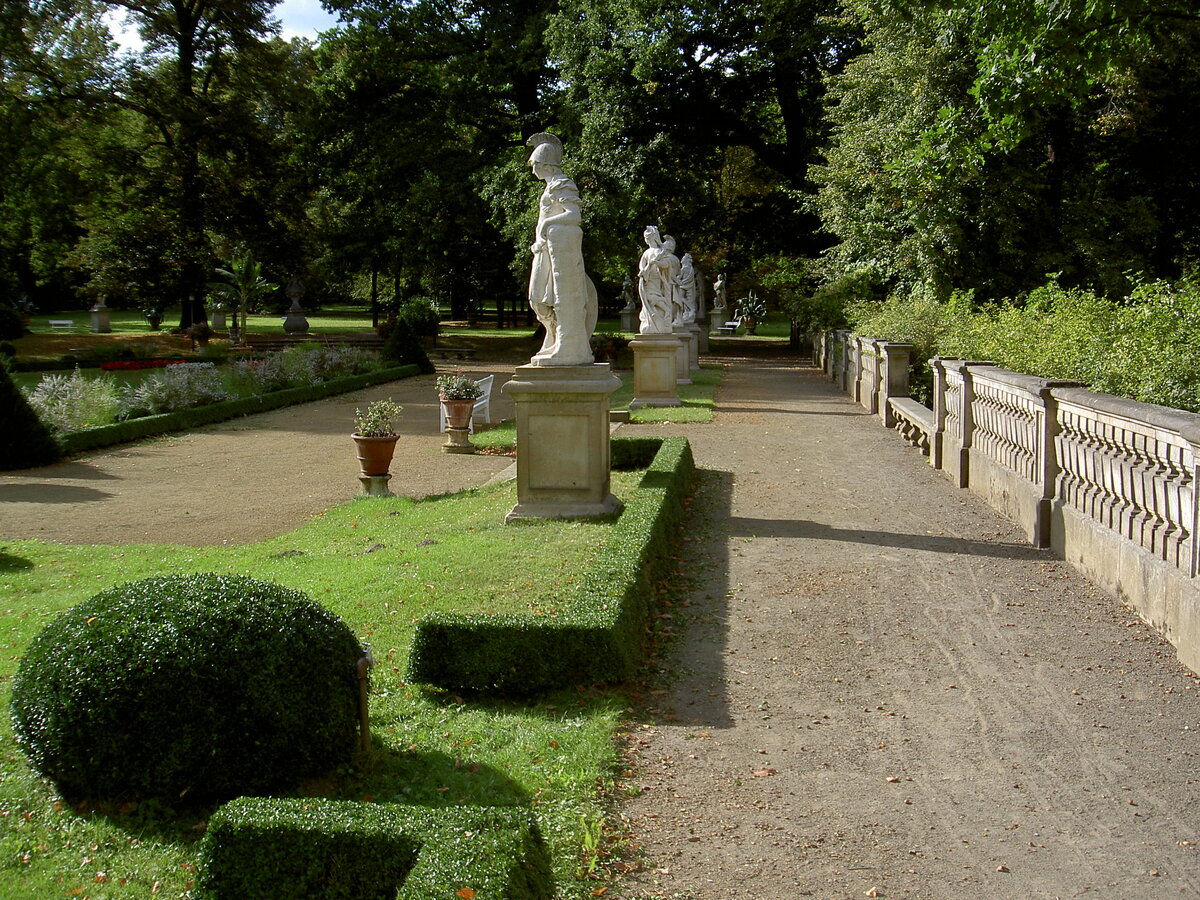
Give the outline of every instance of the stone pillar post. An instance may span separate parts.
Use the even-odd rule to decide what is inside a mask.
[[[580,366],[520,366],[502,390],[515,401],[517,429],[517,475],[518,503],[506,517],[506,522],[535,518],[586,518],[614,514],[622,510],[622,503],[610,493],[609,396],[620,386],[620,379],[612,373],[607,363]]]
[[[690,376],[692,354],[690,346],[692,335],[685,327],[672,331],[678,342],[676,369],[676,376],[677,384],[692,384]]]
[[[895,417],[888,403],[890,397],[908,397],[910,392],[909,377],[910,362],[913,345],[908,343],[894,342],[879,342],[878,347],[881,358],[881,373],[877,406],[880,417],[885,427],[892,428],[895,424]]]

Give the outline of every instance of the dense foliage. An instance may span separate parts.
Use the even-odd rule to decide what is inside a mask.
[[[878,338],[914,342],[917,364],[937,355],[993,362],[1008,369],[1044,377],[1077,380],[1094,390],[1200,413],[1200,284],[1194,278],[1178,283],[1150,282],[1138,285],[1128,298],[1115,302],[1086,289],[1063,287],[1054,281],[1031,292],[1023,302],[975,305],[967,294],[954,294],[947,303],[928,296],[892,299],[882,304],[862,304],[850,313],[857,331]]]
[[[356,637],[340,619],[296,591],[246,577],[202,574],[154,577],[103,591],[52,621],[29,646],[12,685],[13,731],[34,768],[72,797],[224,797],[263,792],[327,772],[349,758],[355,743],[358,721],[358,693],[355,665],[364,653]]]

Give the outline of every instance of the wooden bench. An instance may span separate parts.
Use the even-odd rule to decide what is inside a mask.
[[[915,400],[907,397],[892,397],[886,401],[895,418],[894,427],[909,444],[918,448],[927,457],[930,453],[930,445],[934,424],[933,412]]]
[[[52,331],[74,331],[76,326],[73,320],[69,319],[49,319],[48,323]]]
[[[434,347],[431,352],[443,359],[471,359],[477,351],[473,348],[449,347]]]

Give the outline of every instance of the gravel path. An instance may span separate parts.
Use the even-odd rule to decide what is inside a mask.
[[[189,432],[105,450],[54,466],[0,474],[0,538],[33,538],[70,543],[167,543],[199,546],[249,543],[293,529],[304,519],[361,494],[358,465],[352,439],[355,408],[389,396],[404,407],[389,488],[397,495],[416,497],[440,494],[482,484],[511,465],[512,459],[500,456],[443,454],[434,374],[392,382],[312,403],[232,420]],[[476,377],[495,372],[492,406],[493,422],[513,415],[511,401],[499,393],[500,384],[512,374],[477,363],[453,366]]]
[[[628,766],[614,818],[625,838],[622,881],[603,896],[630,898],[1024,898],[1093,897],[1120,900],[1200,895],[1197,735],[1200,731],[1199,682],[1137,618],[1051,556],[1029,548],[1014,527],[950,482],[818,375],[791,360],[729,357],[714,424],[694,426],[622,426],[622,433],[685,433],[704,471],[680,565],[686,585],[661,622],[676,634],[627,739]],[[510,465],[508,458],[441,454],[431,375],[35,470],[0,475],[0,535],[72,542],[242,543],[289,530],[306,517],[359,493],[350,429],[355,406],[388,395],[407,407],[392,490],[418,497],[485,482]],[[498,389],[492,403],[498,418],[512,413]]]
[[[1197,799],[1200,681],[1175,660],[1173,648],[1062,562],[1029,547],[1015,528],[941,474],[811,369],[785,360],[733,359],[719,393],[714,425],[671,429],[688,436],[706,474],[692,513],[680,571],[692,574],[689,588],[663,622],[677,632],[628,741],[628,765],[619,812],[626,845],[624,884],[605,896],[773,900],[777,898],[1134,898],[1200,897],[1200,804]]]

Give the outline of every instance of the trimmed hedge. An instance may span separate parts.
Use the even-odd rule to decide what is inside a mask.
[[[173,431],[179,431],[301,403],[313,401],[367,387],[420,374],[417,366],[405,365],[332,380],[318,385],[299,387],[174,412],[136,418],[99,427],[72,432],[61,437],[65,453],[73,454],[115,444],[128,442]]]
[[[195,892],[198,900],[272,900],[283,895],[314,900],[416,900],[472,896],[480,900],[547,900],[555,895],[548,852],[530,812],[515,807],[454,807],[441,810],[408,806],[313,799],[282,799],[240,798],[223,806],[211,818],[200,848],[200,869]]]
[[[154,577],[105,590],[55,618],[31,643],[13,680],[11,704],[14,734],[34,769],[56,782],[65,795],[104,799],[143,797],[222,799],[289,786],[306,777],[323,775],[352,757],[358,732],[359,693],[356,664],[364,653],[355,635],[342,620],[298,591],[243,576],[198,574]]]
[[[522,696],[577,684],[622,682],[634,676],[656,585],[665,572],[695,469],[690,446],[686,438],[676,438],[612,439],[613,455],[628,463],[638,454],[658,449],[634,496],[630,499],[594,564],[582,577],[558,618],[512,615],[432,614],[419,621],[412,642],[406,681],[432,684],[461,692],[492,692]]]

